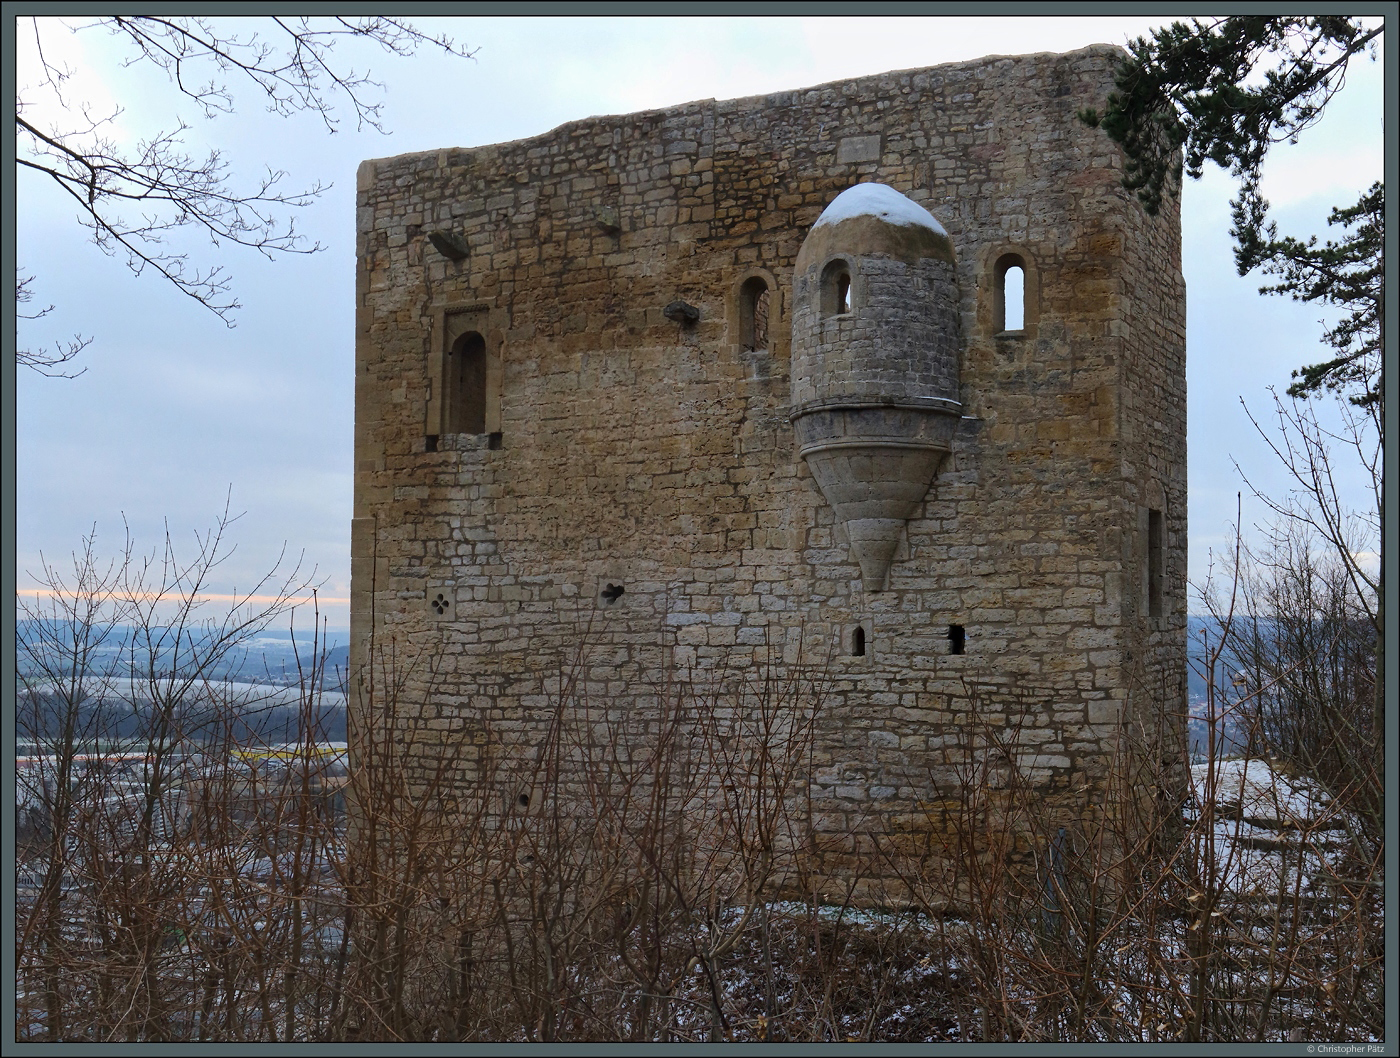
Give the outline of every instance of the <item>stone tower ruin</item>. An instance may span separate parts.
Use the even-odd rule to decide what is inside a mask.
[[[1185,301],[1175,200],[1152,219],[1122,187],[1119,151],[1076,113],[1105,101],[1121,51],[1098,45],[1067,54],[996,57],[750,98],[578,121],[527,141],[366,161],[358,172],[355,476],[352,560],[352,706],[376,723],[365,689],[377,648],[411,653],[394,686],[406,759],[447,738],[463,746],[459,784],[469,788],[490,745],[532,745],[558,705],[561,658],[576,658],[581,686],[616,710],[646,709],[661,671],[692,680],[819,670],[822,701],[803,785],[814,830],[830,839],[832,871],[867,838],[915,852],[937,836],[977,755],[999,746],[1001,784],[1033,795],[1041,821],[1067,827],[1113,800],[1105,788],[1115,761],[1132,760],[1144,786],[1181,751],[1185,692]]]

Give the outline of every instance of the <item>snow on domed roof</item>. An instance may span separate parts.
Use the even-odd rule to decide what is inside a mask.
[[[854,185],[839,194],[826,208],[813,226],[814,229],[826,225],[833,225],[841,221],[861,216],[874,216],[896,226],[920,225],[946,237],[948,233],[930,212],[893,188],[880,183],[868,182]]]

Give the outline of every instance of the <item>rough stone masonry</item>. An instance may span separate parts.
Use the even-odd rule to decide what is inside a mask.
[[[1071,826],[1110,803],[1112,762],[1130,760],[1144,789],[1179,753],[1185,703],[1186,436],[1184,294],[1176,201],[1151,219],[1121,186],[1121,155],[1076,112],[1105,102],[1120,50],[1100,44],[1067,54],[995,57],[757,97],[576,121],[530,140],[369,160],[358,170],[352,644],[355,707],[371,723],[383,712],[388,676],[368,698],[373,652],[399,651],[394,708],[405,760],[455,738],[465,787],[489,744],[530,745],[559,703],[561,659],[580,658],[582,687],[614,708],[644,707],[663,670],[687,677],[819,670],[822,702],[804,794],[837,871],[856,862],[863,835],[916,849],[958,800],[968,765],[995,743],[1014,748],[1015,787],[1033,794],[1042,823]]]

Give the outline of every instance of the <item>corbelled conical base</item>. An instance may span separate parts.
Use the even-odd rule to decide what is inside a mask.
[[[883,591],[902,528],[922,502],[948,452],[960,418],[961,407],[956,401],[927,397],[921,401],[843,400],[813,402],[794,410],[792,419],[801,454],[837,518],[844,524],[867,592]]]
[[[866,591],[875,592],[883,590],[900,533],[925,496],[948,450],[944,448],[887,441],[864,443],[857,440],[845,440],[813,447],[803,454],[811,472],[838,519],[845,525],[851,547],[860,565]]]

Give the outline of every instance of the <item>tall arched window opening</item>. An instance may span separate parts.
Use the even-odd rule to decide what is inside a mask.
[[[1009,331],[1018,331],[1024,329],[1024,269],[1019,266],[1013,266],[1007,269],[1003,282],[1004,308],[1003,312],[1005,325],[1003,329]]]
[[[740,336],[741,348],[747,351],[766,350],[769,346],[769,330],[771,298],[767,283],[760,277],[755,276],[745,281],[740,290]]]
[[[486,432],[486,342],[480,333],[471,330],[454,341],[448,357],[447,386],[447,433],[482,434]]]
[[[1023,331],[1026,325],[1026,270],[1024,260],[1017,254],[1005,254],[997,262],[995,268],[995,296],[994,333],[1015,333]]]

